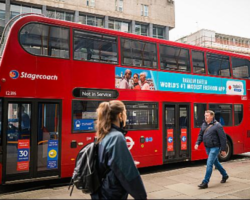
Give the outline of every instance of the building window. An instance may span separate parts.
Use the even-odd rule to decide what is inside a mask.
[[[42,14],[42,10],[41,9],[32,7],[32,13],[41,14]]]
[[[164,39],[164,28],[158,27],[153,27],[153,37],[155,38]]]
[[[109,25],[108,23],[109,29],[111,29],[124,32],[129,33],[130,31],[130,23],[126,22],[119,21],[113,20],[109,20]]]
[[[74,20],[74,14],[70,13],[65,13],[65,19],[66,21],[70,21],[73,22]]]
[[[148,14],[148,5],[143,5],[142,3],[141,8],[141,16],[146,16],[147,18]]]
[[[34,13],[41,14],[42,12],[42,10],[38,8],[30,6],[17,5],[11,4],[11,9],[10,7],[11,14],[11,18],[12,18],[20,14],[29,13]]]
[[[83,24],[94,26],[100,27],[104,27],[104,22],[103,18],[98,17],[94,16],[83,15],[79,15],[79,22]]]
[[[116,0],[116,11],[123,12],[123,0]]]
[[[21,14],[21,6],[17,5],[11,5],[10,12],[11,10],[11,18],[12,18],[20,14]]]
[[[232,76],[230,74],[230,65],[229,58],[228,56],[224,56],[215,54],[207,53],[207,59],[208,69],[208,73],[211,75],[215,75],[228,77]]]
[[[72,21],[73,23],[74,19],[74,14],[61,11],[51,10],[47,10],[47,17],[57,19],[68,21]]]
[[[86,5],[91,7],[95,7],[95,0],[87,0],[86,3]]]
[[[135,27],[135,33],[139,35],[148,36],[148,25],[146,25],[136,24]]]
[[[27,6],[22,6],[22,13],[31,13],[31,7]]]
[[[5,20],[5,3],[0,3],[0,20]]]

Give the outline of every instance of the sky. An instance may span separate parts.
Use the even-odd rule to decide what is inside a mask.
[[[237,36],[241,37],[250,38],[250,0],[175,0],[175,28],[170,31],[170,40],[173,41],[202,29],[207,29],[212,30],[218,33]]]

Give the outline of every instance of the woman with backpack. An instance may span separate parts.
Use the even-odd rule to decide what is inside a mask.
[[[97,110],[97,122],[96,126],[97,138],[97,143],[99,144],[98,153],[98,171],[100,175],[103,179],[101,186],[96,193],[91,194],[91,199],[127,199],[129,194],[136,199],[146,199],[147,195],[141,178],[130,152],[127,147],[125,136],[125,132],[122,128],[125,126],[127,118],[125,105],[120,101],[115,100],[108,102],[102,102],[99,106]]]

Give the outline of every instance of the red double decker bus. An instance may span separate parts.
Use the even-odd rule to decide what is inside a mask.
[[[215,118],[222,124],[227,135],[227,155],[219,159],[228,160],[232,154],[238,154],[250,151],[250,134],[249,113],[250,97],[249,93],[250,57],[168,41],[63,21],[36,15],[23,15],[12,20],[5,29],[1,44],[0,83],[0,123],[0,184],[7,184],[23,181],[31,181],[45,179],[70,177],[74,168],[76,155],[81,148],[95,139],[94,123],[96,116],[96,109],[100,102],[116,99],[122,100],[126,106],[128,118],[126,128],[128,132],[126,138],[128,146],[135,160],[139,162],[139,167],[143,167],[166,164],[175,162],[192,161],[206,158],[205,147],[201,146],[196,152],[193,148],[204,118],[204,111],[208,109],[215,111]]]

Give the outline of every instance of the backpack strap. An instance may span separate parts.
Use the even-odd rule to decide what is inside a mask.
[[[71,188],[71,191],[70,191],[70,196],[72,196],[73,190],[74,189],[74,180],[72,178],[69,185],[68,190]],[[71,187],[72,187],[72,188]]]
[[[209,125],[204,131],[203,134],[204,135],[214,124]]]
[[[213,124],[211,124],[204,130],[203,135],[215,124],[219,124],[218,123],[216,120]]]

